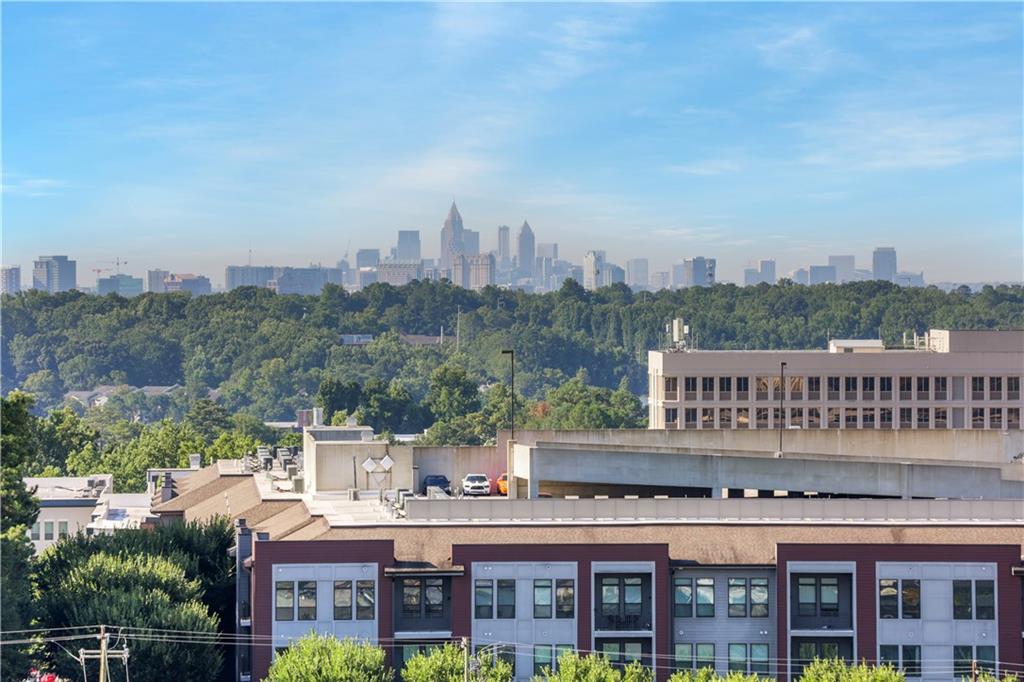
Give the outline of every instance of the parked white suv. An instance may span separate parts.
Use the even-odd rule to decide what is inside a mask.
[[[462,489],[464,495],[491,495],[491,483],[489,477],[484,474],[468,474],[462,481]]]

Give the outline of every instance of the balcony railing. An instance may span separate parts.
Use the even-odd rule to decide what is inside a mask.
[[[631,614],[627,615],[623,614],[609,615],[598,613],[595,618],[595,630],[604,631],[648,631],[652,629],[652,620],[650,613],[644,614]]]

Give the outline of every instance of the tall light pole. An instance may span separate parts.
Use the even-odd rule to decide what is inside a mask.
[[[784,401],[786,389],[785,384],[785,371],[787,363],[783,361],[780,364],[780,389],[779,402],[780,406],[779,433],[779,446],[778,450],[780,454],[783,452],[783,433],[786,420],[784,408]]]
[[[510,349],[503,349],[500,353],[509,355],[511,363],[511,386],[510,421],[510,429],[511,433],[510,440],[515,440],[514,424],[515,396],[515,373],[514,350]]]

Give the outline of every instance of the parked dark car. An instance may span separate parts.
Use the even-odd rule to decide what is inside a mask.
[[[419,494],[426,494],[427,488],[430,487],[437,487],[441,489],[446,493],[450,495],[451,493],[451,487],[449,479],[443,475],[427,475],[422,479]]]

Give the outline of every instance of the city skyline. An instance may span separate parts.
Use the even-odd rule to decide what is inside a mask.
[[[1021,9],[1007,5],[802,6],[776,5],[383,6],[23,5],[7,7],[4,24],[4,264],[21,265],[23,279],[40,253],[67,254],[79,262],[79,281],[118,258],[128,262],[119,270],[139,276],[153,268],[205,274],[221,286],[224,264],[253,263],[298,266],[336,263],[348,248],[391,249],[399,230],[420,230],[423,258],[436,258],[444,211],[454,198],[485,253],[497,248],[498,225],[531,225],[539,243],[558,242],[561,257],[580,264],[589,250],[604,250],[616,264],[647,256],[652,276],[685,257],[717,257],[720,281],[744,282],[744,270],[762,259],[775,259],[779,275],[825,262],[829,254],[852,254],[867,269],[876,246],[895,246],[903,270],[928,272],[931,281],[1021,280]]]

